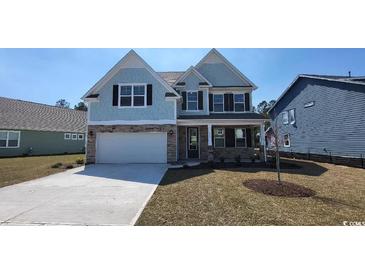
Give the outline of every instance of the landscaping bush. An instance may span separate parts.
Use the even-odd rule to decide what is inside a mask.
[[[53,168],[58,168],[62,166],[62,163],[59,162],[54,164],[50,167]]]
[[[75,167],[71,164],[69,164],[64,167],[67,169],[71,169]]]
[[[79,158],[76,160],[76,164],[82,165],[83,163],[84,165],[84,159],[83,158]]]
[[[222,155],[219,159],[222,164],[225,162],[225,159]]]

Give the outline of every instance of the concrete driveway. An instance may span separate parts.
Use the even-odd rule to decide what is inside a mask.
[[[6,187],[0,189],[0,225],[45,225],[133,225],[136,221],[161,180],[167,169],[167,165],[151,164],[108,165],[100,164],[82,167],[34,180]]]

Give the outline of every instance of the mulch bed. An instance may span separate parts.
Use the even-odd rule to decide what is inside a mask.
[[[254,179],[256,180],[249,180],[244,182],[243,185],[248,188],[254,191],[262,193],[268,195],[286,197],[310,197],[316,195],[315,191],[305,187],[290,182],[282,181],[280,185],[276,180],[260,180]]]

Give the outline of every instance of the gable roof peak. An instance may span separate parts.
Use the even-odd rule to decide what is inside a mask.
[[[190,73],[194,73],[201,81],[207,83],[207,86],[211,87],[213,86],[199,71],[198,72],[194,66],[190,66],[175,82],[173,85],[174,87],[178,86],[178,83],[182,82]]]
[[[180,96],[158,73],[154,71],[152,67],[139,55],[132,49],[115,65],[95,84],[81,99],[85,100],[86,97],[92,94],[96,93],[122,69],[125,68],[144,68],[151,73],[153,77],[161,83],[167,90],[167,91],[175,94],[178,99]]]
[[[252,86],[253,90],[257,89],[257,86],[250,80],[238,69],[220,53],[216,48],[212,48],[199,62],[195,67],[197,69],[206,63],[222,63],[224,64],[243,81],[248,83]]]

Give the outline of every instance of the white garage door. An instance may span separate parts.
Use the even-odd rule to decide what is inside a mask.
[[[167,137],[166,133],[97,133],[96,148],[96,162],[99,163],[167,163]]]

